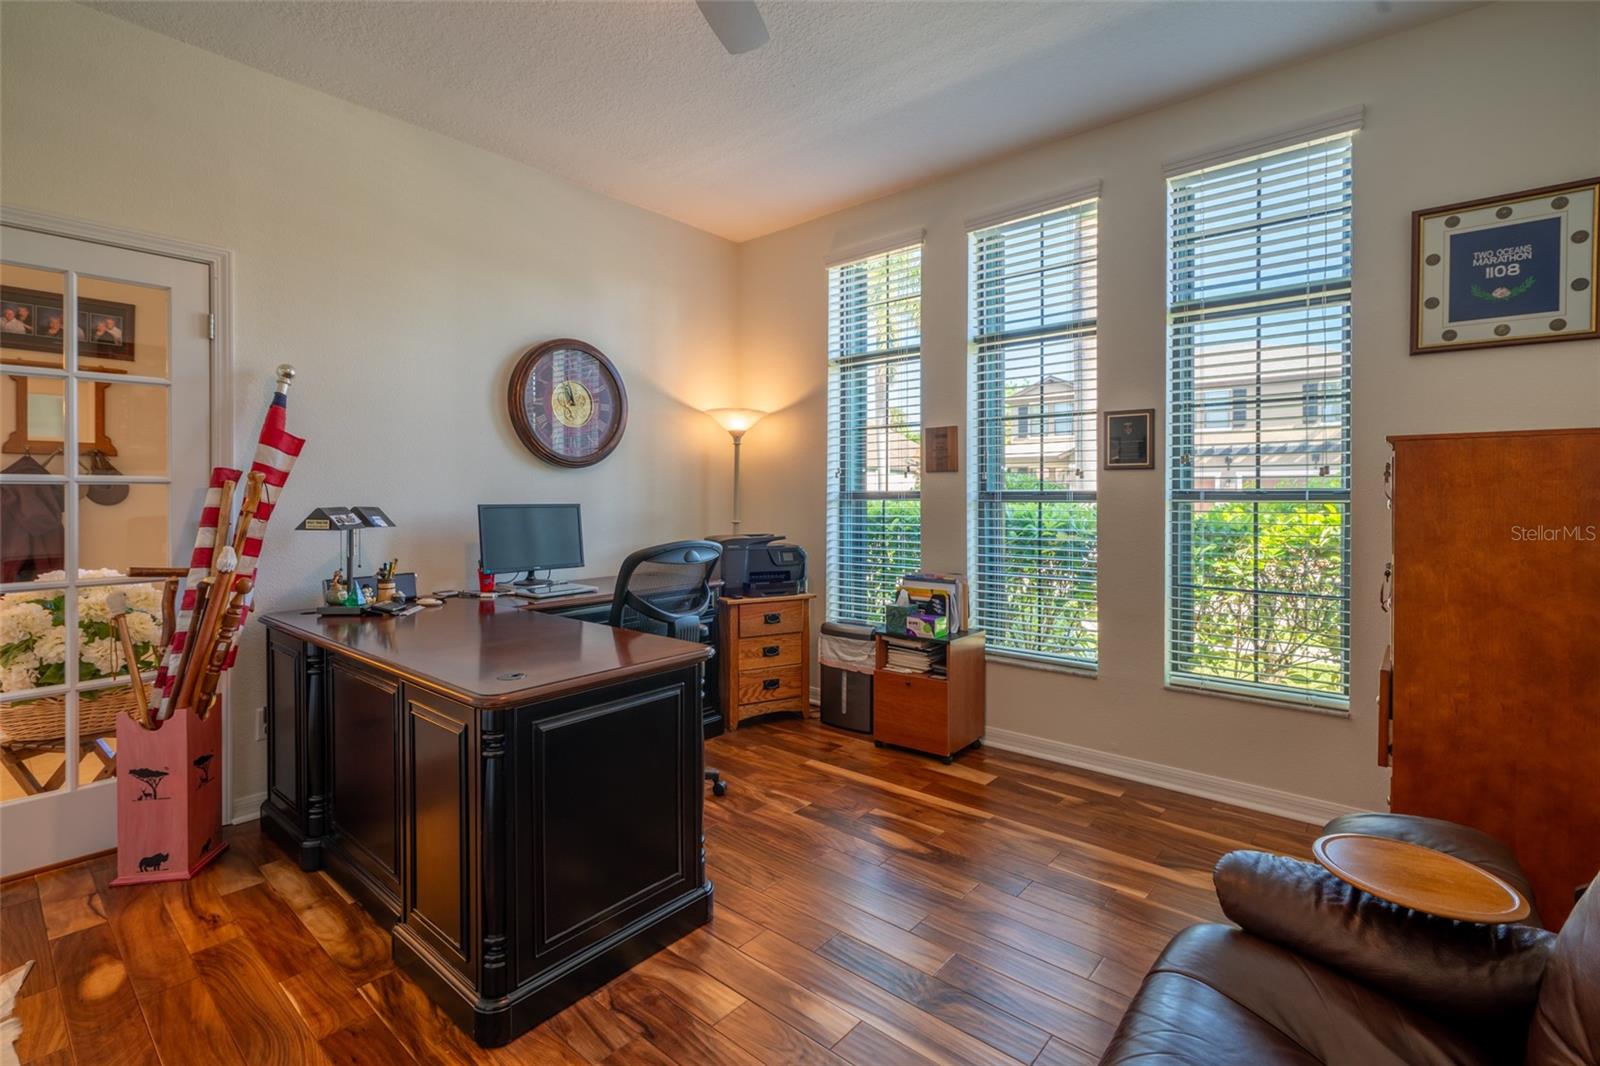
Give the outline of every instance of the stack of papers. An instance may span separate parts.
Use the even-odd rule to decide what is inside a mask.
[[[924,642],[912,639],[885,637],[885,669],[910,674],[929,674],[942,677],[945,672],[945,648],[943,644]]]

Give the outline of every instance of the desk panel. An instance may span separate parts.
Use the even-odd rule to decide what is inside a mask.
[[[330,764],[332,785],[331,826],[337,858],[349,862],[368,887],[377,893],[393,918],[401,913],[400,872],[403,711],[399,681],[362,668],[335,654],[329,661]]]

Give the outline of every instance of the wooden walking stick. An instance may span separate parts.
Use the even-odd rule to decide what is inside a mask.
[[[195,647],[199,639],[199,631],[209,607],[210,597],[216,580],[207,576],[195,587],[196,598],[184,644],[171,688],[173,700],[172,705],[173,712],[185,705],[178,700],[181,685],[195,653]]]
[[[125,593],[118,591],[108,595],[108,605],[130,674],[130,686],[135,703],[134,712],[130,715],[138,725],[146,729],[152,729],[147,695],[135,649],[127,625],[128,602]]]
[[[262,497],[265,477],[261,472],[253,470],[247,475],[245,492],[233,533],[233,543],[224,546],[214,562],[217,575],[196,633],[197,641],[202,657],[215,643],[222,616],[231,601],[231,590],[237,578],[235,571],[239,553],[242,549]],[[184,665],[178,679],[174,708],[193,707],[195,693],[204,670],[205,658],[193,659],[186,645]]]

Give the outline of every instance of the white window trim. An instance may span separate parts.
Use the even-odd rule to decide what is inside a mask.
[[[1292,127],[1261,135],[1251,139],[1214,148],[1198,154],[1170,162],[1163,167],[1164,179],[1181,177],[1222,165],[1244,162],[1250,158],[1282,149],[1359,131],[1364,126],[1364,105],[1356,105]]]
[[[822,263],[826,269],[849,265],[866,259],[926,243],[926,229],[913,229],[844,246],[829,252]]]
[[[825,502],[825,580],[823,594],[824,620],[858,622],[864,619],[839,613],[835,593],[841,589],[837,567],[840,549],[837,537],[840,530],[836,508],[843,498],[839,486],[845,474],[842,460],[835,464],[836,434],[846,427],[835,423],[835,389],[839,374],[849,367],[873,362],[910,361],[911,349],[889,349],[837,358],[833,352],[832,275],[835,270],[899,252],[917,251],[918,288],[917,343],[914,356],[919,380],[917,422],[919,433],[923,424],[921,405],[921,380],[924,346],[921,273],[925,248],[925,232],[919,230],[853,247],[847,256],[827,261],[825,267],[828,288],[827,357],[828,376],[825,401],[827,422],[825,437],[826,465]],[[915,495],[918,506],[917,570],[923,565],[921,552],[923,487],[920,483]],[[885,492],[882,500],[907,497]],[[869,501],[877,494],[867,493],[864,498]]]
[[[1098,294],[1100,182],[1096,181],[1056,195],[1012,205],[969,219],[966,229],[968,248],[966,285],[969,310],[975,291],[971,253],[971,241],[978,232],[1094,202],[1095,226],[1096,298],[1094,337],[1096,341],[1095,425],[1098,431],[1099,410],[1098,373]],[[977,347],[971,320],[967,326],[968,359],[972,362],[966,378],[970,394],[968,407],[969,471],[965,500],[968,543],[968,570],[972,577],[975,598],[981,594],[982,565],[979,559],[979,525],[983,502],[977,479],[981,478],[978,431],[981,400],[975,379]],[[986,649],[987,660],[1051,672],[1098,678],[1100,669],[1100,642],[1097,630],[1094,660],[1070,659],[1055,654],[992,646]],[[1034,439],[1023,427],[1036,424],[1040,439],[1052,435],[1056,415],[1052,409],[1059,405],[1040,402],[1035,413],[1031,405],[1019,405],[1028,411],[1019,422],[1018,440]],[[1098,544],[1099,487],[1098,478],[1098,441],[1096,453],[1088,459],[1096,465],[1097,475],[1093,496],[1097,515],[1096,540]],[[1095,590],[1097,618],[1099,603],[1099,576],[1097,567]]]
[[[1172,619],[1174,583],[1172,550],[1164,547],[1163,646],[1163,689],[1345,718],[1351,714],[1350,694],[1353,690],[1350,660],[1354,643],[1348,630],[1345,635],[1346,696],[1335,696],[1311,692],[1263,691],[1254,689],[1250,682],[1210,681],[1172,672]],[[1349,135],[1352,139],[1352,170],[1354,166],[1354,140],[1364,121],[1364,107],[1357,106],[1306,124],[1168,164],[1164,169],[1170,205],[1170,181],[1207,170],[1238,164],[1278,151]],[[1172,455],[1169,447],[1164,463],[1164,535],[1169,542],[1172,536]],[[1170,436],[1174,400],[1171,389],[1171,342],[1168,336],[1164,350],[1168,430]],[[1164,241],[1166,268],[1170,271],[1172,253],[1170,219]],[[1353,587],[1345,588],[1347,618],[1353,611]],[[1354,508],[1354,486],[1348,486],[1347,521]],[[1166,299],[1170,301],[1171,281],[1168,277]],[[1355,213],[1352,197],[1352,229]]]

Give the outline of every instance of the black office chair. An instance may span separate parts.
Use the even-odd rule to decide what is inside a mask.
[[[709,579],[721,556],[721,546],[710,541],[686,540],[644,548],[630,554],[624,561],[616,579],[608,622],[613,627],[656,633],[690,641],[703,641],[710,634],[702,618],[715,599]],[[707,768],[704,774],[716,796],[724,795],[727,787],[718,770]],[[698,701],[703,703],[703,690]]]

